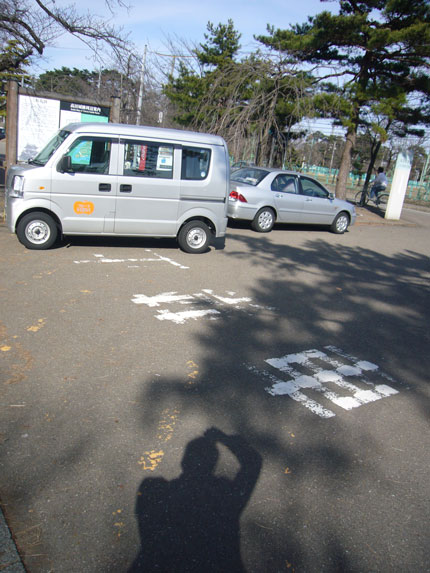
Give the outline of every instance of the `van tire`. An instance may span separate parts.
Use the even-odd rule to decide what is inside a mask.
[[[16,233],[19,240],[27,249],[40,250],[48,249],[54,245],[58,235],[58,228],[56,223],[52,217],[48,214],[43,212],[32,212],[23,216],[19,222],[16,229]]]
[[[202,253],[208,250],[211,239],[211,232],[208,226],[200,220],[193,220],[183,225],[178,234],[177,238],[179,246],[184,252],[197,254]]]

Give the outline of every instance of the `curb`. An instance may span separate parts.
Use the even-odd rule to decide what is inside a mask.
[[[26,571],[20,557],[12,537],[1,508],[0,509],[0,571],[3,573],[25,573]]]

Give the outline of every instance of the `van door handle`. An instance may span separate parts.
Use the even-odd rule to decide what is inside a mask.
[[[99,185],[99,191],[103,191],[107,192],[111,191],[111,184],[101,183]]]
[[[132,191],[132,185],[126,184],[121,184],[120,187],[120,192],[124,192],[128,193]]]

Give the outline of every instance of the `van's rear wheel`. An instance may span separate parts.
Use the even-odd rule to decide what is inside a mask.
[[[177,237],[180,248],[187,253],[201,253],[208,250],[211,238],[211,232],[208,226],[202,222],[197,220],[195,221],[191,221],[185,224],[180,230]]]
[[[58,229],[56,223],[52,217],[46,213],[42,212],[33,212],[23,216],[17,226],[16,232],[19,240],[26,248],[38,250],[49,249],[56,241],[58,234]]]

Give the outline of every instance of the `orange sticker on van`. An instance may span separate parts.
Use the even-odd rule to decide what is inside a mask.
[[[82,202],[75,202],[74,205],[74,210],[76,214],[81,215],[90,215],[93,213],[94,209],[94,205],[92,202],[84,201]]]

